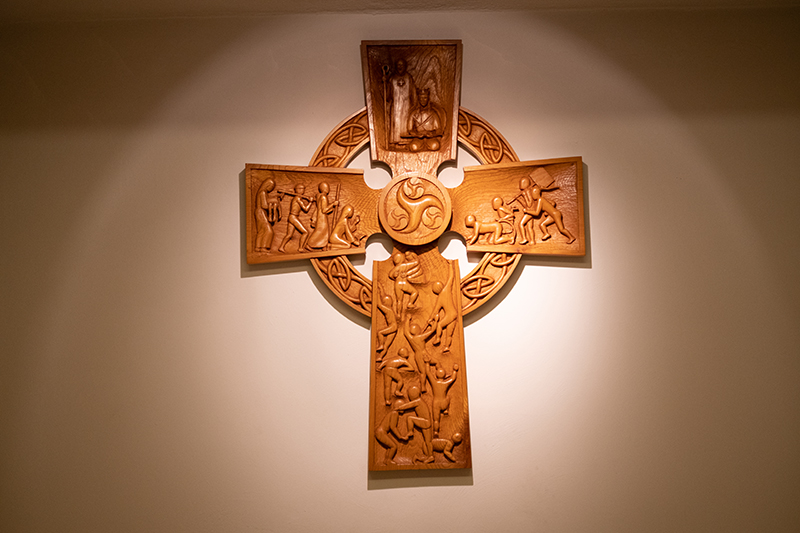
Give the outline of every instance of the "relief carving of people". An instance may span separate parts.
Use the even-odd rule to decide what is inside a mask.
[[[487,244],[513,244],[515,231],[514,211],[505,205],[504,200],[500,197],[495,197],[492,201],[492,206],[496,213],[496,217],[494,221],[478,221],[474,215],[468,215],[465,219],[465,226],[473,229],[473,235],[468,239],[467,244],[471,245],[475,244],[482,235],[487,235]]]
[[[445,285],[438,281],[433,284],[432,290],[437,297],[433,309],[433,311],[428,321],[428,326],[432,328],[435,333],[433,340],[434,345],[442,344],[444,353],[449,351],[453,333],[458,315],[458,310],[453,299],[453,276],[452,269],[449,269],[449,275]]]
[[[568,239],[568,244],[574,242],[576,238],[564,225],[561,211],[557,209],[555,203],[548,200],[541,195],[543,191],[558,189],[558,186],[552,186],[554,180],[542,169],[537,169],[532,172],[530,176],[521,178],[519,185],[520,193],[511,201],[518,201],[522,207],[522,216],[518,221],[517,231],[520,236],[520,244],[535,243],[535,235],[533,227],[533,219],[540,217],[543,212],[546,216],[539,222],[539,227],[542,232],[542,241],[548,240],[551,236],[548,230],[548,225],[555,224],[558,231]],[[534,178],[537,174],[546,176],[547,183],[543,185],[536,182]]]
[[[384,396],[386,405],[392,404],[392,396],[402,397],[403,384],[402,377],[399,371],[400,368],[407,368],[413,371],[413,367],[407,362],[407,350],[404,348],[400,348],[395,357],[387,357],[378,366],[378,371],[383,371],[384,379]]]
[[[443,115],[439,110],[436,105],[430,102],[430,90],[426,88],[417,90],[417,105],[411,110],[408,121],[408,136],[411,140],[408,147],[411,152],[427,151],[437,151],[440,147],[440,141],[443,131]]]
[[[389,145],[390,149],[403,149],[406,143],[407,126],[409,115],[415,95],[414,79],[407,70],[407,65],[405,59],[397,59],[394,71],[388,78],[384,74],[384,87],[388,113]],[[388,81],[388,89],[386,85]]]
[[[426,363],[432,359],[427,349],[426,342],[436,333],[435,329],[423,331],[417,323],[411,321],[411,317],[408,315],[402,325],[404,335],[413,352],[415,365],[415,370],[421,374],[424,372]],[[422,392],[426,392],[426,380],[421,379]]]
[[[551,236],[548,230],[549,225],[555,223],[557,230],[568,239],[568,244],[574,242],[576,238],[568,231],[564,225],[561,211],[556,208],[555,203],[549,201],[541,195],[542,189],[537,185],[532,186],[532,195],[534,200],[534,204],[532,212],[533,216],[538,217],[541,213],[545,213],[546,217],[540,222],[539,226],[542,231],[542,240],[548,240]]]
[[[402,404],[397,407],[398,411],[413,410],[414,414],[407,418],[407,431],[409,438],[413,438],[415,429],[419,431],[423,437],[422,450],[424,455],[415,457],[414,460],[428,464],[434,461],[432,443],[432,429],[430,409],[420,396],[420,390],[415,386],[411,386],[408,391],[409,402]]]
[[[534,202],[531,180],[526,177],[520,178],[519,188],[521,192],[512,200],[521,203],[522,216],[517,221],[517,226],[518,244],[535,243],[535,235],[533,227],[533,217],[532,210]]]
[[[418,296],[418,291],[413,285],[425,282],[425,277],[419,259],[415,253],[408,251],[404,253],[400,252],[396,252],[392,255],[392,259],[394,266],[387,276],[394,281],[395,302],[397,315],[401,315],[404,310],[409,309],[413,309]],[[408,302],[406,303],[406,296],[408,296]]]
[[[355,236],[355,230],[361,218],[356,214],[354,218],[354,208],[350,205],[345,205],[336,220],[332,229],[329,240],[330,249],[346,249],[360,244],[360,238]]]
[[[286,192],[280,193],[292,196],[290,204],[289,215],[287,221],[287,231],[279,247],[279,251],[285,253],[285,246],[292,238],[297,230],[300,234],[300,240],[298,248],[298,252],[307,251],[306,244],[309,237],[308,230],[301,221],[299,217],[301,212],[306,213],[310,210],[312,200],[304,195],[305,187],[301,184],[297,184],[294,189],[294,192]]]
[[[426,369],[426,377],[430,385],[433,398],[432,404],[433,410],[433,435],[438,437],[442,413],[447,415],[450,405],[450,400],[448,393],[450,388],[456,380],[459,368],[458,364],[454,364],[452,376],[447,377],[444,368],[436,365],[433,361],[429,361],[429,365]]]
[[[387,351],[391,345],[397,333],[398,327],[397,316],[394,310],[394,302],[391,296],[385,293],[383,288],[379,283],[378,288],[380,296],[376,301],[376,305],[384,316],[386,323],[386,327],[378,331],[377,336],[379,340],[376,352]]]
[[[453,448],[461,443],[463,439],[462,435],[459,432],[452,435],[452,439],[437,438],[432,439],[432,445],[433,451],[442,453],[449,461],[454,462],[457,460],[452,453]]]
[[[398,440],[406,442],[409,437],[405,435],[401,435],[400,429],[398,425],[400,420],[400,411],[399,407],[405,403],[402,399],[397,399],[392,406],[391,410],[386,414],[378,426],[375,430],[375,437],[378,442],[387,449],[385,459],[394,464],[396,464],[394,460],[399,445]]]
[[[318,187],[319,193],[316,198],[316,211],[313,219],[312,226],[314,229],[311,233],[307,241],[307,246],[311,248],[320,249],[325,247],[329,242],[329,226],[328,215],[333,212],[338,203],[338,199],[331,202],[328,200],[328,196],[330,187],[327,182],[321,182]]]
[[[275,188],[275,181],[269,177],[260,186],[256,194],[255,210],[256,228],[257,232],[255,244],[255,251],[260,252],[266,252],[271,248],[274,237],[273,225],[280,220],[281,216],[280,209],[280,202],[270,194]]]

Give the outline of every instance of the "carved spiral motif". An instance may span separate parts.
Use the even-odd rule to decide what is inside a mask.
[[[401,233],[409,233],[417,230],[421,222],[428,229],[438,229],[444,221],[444,206],[442,201],[434,195],[425,193],[425,187],[421,183],[418,177],[412,177],[404,181],[403,185],[397,189],[396,199],[400,208],[392,211],[389,218],[395,223],[390,223],[391,228]]]
[[[461,280],[462,306],[464,315],[473,311],[483,304],[503,286],[520,261],[522,254],[486,253],[476,267]],[[335,294],[353,309],[367,316],[371,316],[372,306],[372,282],[356,270],[346,255],[332,258],[313,258],[311,262],[320,277]],[[347,118],[334,129],[320,145],[311,161],[311,166],[345,168],[356,154],[369,140],[368,118],[365,107]],[[458,126],[459,141],[483,164],[501,163],[518,161],[516,154],[504,138],[485,120],[468,110],[460,107]]]

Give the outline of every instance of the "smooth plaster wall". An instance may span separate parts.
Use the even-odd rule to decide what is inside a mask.
[[[800,208],[800,11],[642,11],[298,16],[8,25],[0,29],[0,153],[2,213],[2,356],[0,360],[0,530],[9,532],[312,531],[794,532],[800,529]],[[584,261],[526,260],[508,289],[465,327],[474,465],[471,472],[370,477],[366,471],[369,356],[367,321],[336,302],[304,262],[254,269],[243,264],[241,173],[246,162],[303,165],[336,123],[363,106],[359,44],[361,39],[458,38],[464,41],[462,105],[489,119],[524,159],[582,155],[585,161],[590,252]]]

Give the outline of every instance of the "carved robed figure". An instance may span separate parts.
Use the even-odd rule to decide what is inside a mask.
[[[323,141],[307,167],[247,164],[246,169],[247,263],[265,263],[309,258],[327,286],[345,303],[372,319],[369,470],[439,469],[472,467],[463,317],[487,301],[505,283],[523,254],[577,256],[585,254],[582,165],[580,157],[520,162],[506,140],[485,120],[460,106],[462,46],[460,41],[366,41],[360,46],[367,107],[347,118]],[[457,262],[445,259],[438,251],[438,238],[448,229],[462,235],[469,251],[485,252],[473,271],[461,280]],[[374,263],[371,281],[356,271],[346,256],[365,253],[366,239],[376,233],[387,233],[395,243],[390,259]],[[390,167],[393,179],[380,192],[365,185],[362,171],[346,168],[358,151],[368,143],[372,159]],[[436,177],[441,166],[456,159],[459,142],[483,164],[464,169],[464,181],[455,189],[447,189]]]

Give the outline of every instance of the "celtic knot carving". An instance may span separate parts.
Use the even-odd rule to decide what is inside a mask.
[[[522,256],[521,254],[492,253],[486,253],[476,268],[461,280],[462,306],[464,314],[475,308],[504,284],[511,272],[516,267]]]
[[[349,117],[333,130],[318,148],[310,166],[337,167],[346,167],[353,155],[369,141],[369,128],[366,110],[362,110]]]
[[[372,306],[372,282],[355,269],[350,261],[344,256],[328,258],[319,258],[311,260],[318,274],[334,292],[338,296],[352,307],[370,317]]]
[[[459,122],[458,126],[459,140],[484,164],[504,163],[518,161],[516,154],[506,140],[483,119],[470,111],[462,107],[459,112]]]

